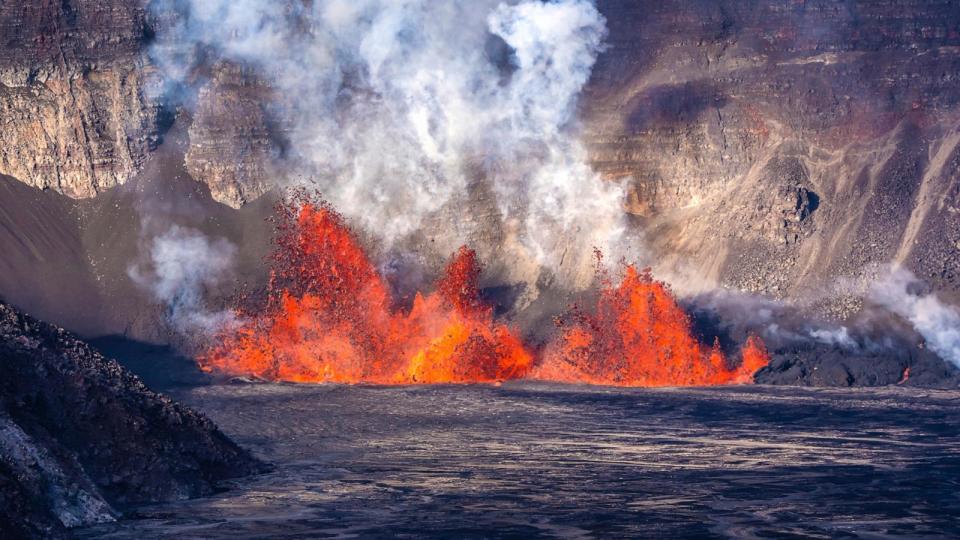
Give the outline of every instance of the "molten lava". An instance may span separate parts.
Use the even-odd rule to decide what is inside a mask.
[[[693,335],[690,320],[664,284],[628,265],[616,287],[603,273],[596,311],[588,315],[577,309],[558,321],[561,335],[546,349],[542,363],[534,369],[534,359],[511,328],[495,322],[492,308],[480,299],[479,287],[480,267],[475,252],[463,246],[450,261],[431,295],[416,294],[409,312],[392,308],[389,288],[344,222],[329,206],[301,193],[278,208],[276,248],[271,257],[272,273],[265,300],[256,309],[239,311],[240,325],[226,332],[199,360],[205,371],[281,381],[398,384],[494,382],[525,377],[564,382],[636,386],[735,384],[752,382],[753,373],[767,364],[770,358],[761,340],[752,336],[743,347],[740,365],[732,367],[716,342],[712,348],[703,346]]]
[[[276,250],[272,258],[274,268],[265,308],[242,318],[242,325],[229,333],[200,359],[204,370],[283,381],[400,384],[491,382],[522,377],[531,369],[534,360],[511,329],[494,322],[492,309],[481,301],[478,286],[480,268],[474,251],[462,247],[449,264],[434,293],[424,297],[418,293],[408,314],[391,309],[388,287],[338,214],[325,204],[301,200],[281,206]]]
[[[625,386],[677,386],[751,383],[753,374],[769,362],[769,356],[760,338],[751,336],[742,348],[740,365],[732,367],[715,340],[713,347],[705,347],[694,336],[690,319],[678,304],[666,285],[653,279],[649,271],[638,272],[633,266],[626,266],[619,285],[614,286],[610,279],[601,274],[601,288],[594,313],[588,315],[576,307],[568,315],[557,320],[561,335],[547,348],[543,361],[532,374],[534,378],[556,381]]]

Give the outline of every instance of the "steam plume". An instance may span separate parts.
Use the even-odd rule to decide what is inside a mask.
[[[589,167],[573,121],[577,97],[587,80],[606,34],[605,21],[590,0],[538,1],[463,0],[438,3],[425,0],[338,0],[307,2],[264,0],[167,0],[154,3],[158,10],[178,13],[178,21],[153,49],[155,60],[169,77],[185,79],[206,53],[253,67],[279,91],[278,109],[289,125],[291,178],[310,178],[335,207],[366,231],[380,236],[385,247],[422,229],[424,218],[463,196],[476,178],[489,183],[502,221],[515,235],[527,257],[551,268],[562,264],[566,244],[580,245],[587,263],[591,245],[615,254],[622,234],[621,187],[601,180]],[[452,227],[447,236],[469,233]]]
[[[933,294],[926,290],[925,286],[909,270],[899,267],[891,268],[887,276],[875,284],[871,291],[871,299],[909,321],[925,339],[930,349],[944,359],[960,367],[960,312],[957,308],[943,303]]]
[[[134,265],[128,268],[128,274],[134,282],[150,292],[156,300],[168,307],[168,317],[174,328],[181,332],[200,331],[211,333],[233,323],[233,313],[211,311],[206,308],[203,300],[206,289],[217,286],[233,266],[237,247],[225,239],[211,240],[198,231],[175,225],[164,233],[154,238],[149,252],[150,262],[144,267]]]

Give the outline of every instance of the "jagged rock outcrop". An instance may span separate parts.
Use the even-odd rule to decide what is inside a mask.
[[[278,183],[271,174],[270,167],[281,153],[276,124],[268,108],[273,101],[272,90],[252,71],[235,64],[223,62],[214,67],[212,78],[200,88],[194,117],[189,129],[190,145],[185,157],[187,169],[191,175],[208,186],[215,200],[236,208],[259,197]]]
[[[165,116],[158,103],[159,77],[146,60],[144,47],[150,32],[145,20],[145,8],[139,0],[77,0],[69,2],[40,1],[27,3],[7,2],[0,5],[0,111],[0,174],[7,174],[36,187],[53,190],[75,198],[89,197],[123,182],[136,173],[159,141]]]
[[[603,0],[597,3],[608,20],[610,48],[600,58],[582,105],[587,141],[595,166],[610,179],[629,178],[632,193],[627,207],[646,229],[663,275],[687,269],[677,280],[724,285],[814,305],[831,315],[847,317],[859,308],[856,283],[869,282],[880,266],[891,261],[905,264],[951,299],[960,301],[960,201],[957,197],[960,172],[960,91],[955,83],[960,66],[960,7],[950,1],[889,0],[881,2],[699,1],[636,2]],[[851,291],[837,291],[837,283],[846,283]]]
[[[0,132],[0,172],[42,189],[50,189],[73,198],[90,198],[135,176],[161,140],[173,114],[161,105],[165,84],[170,84],[148,54],[157,28],[176,23],[168,6],[155,7],[147,0],[76,1],[70,2],[35,1],[26,6],[9,3],[0,6],[0,110],[0,120],[6,128]],[[192,75],[190,84],[199,85],[198,95],[193,99],[195,118],[190,130],[191,144],[185,163],[195,179],[207,185],[216,200],[235,207],[258,198],[272,186],[269,167],[281,150],[267,106],[271,103],[270,89],[251,72],[235,64],[217,63],[206,72]]]
[[[261,471],[263,466],[228,439],[207,418],[147,389],[135,376],[62,329],[37,321],[0,303],[0,464],[0,536],[7,538],[29,537],[46,538],[63,536],[65,528],[113,520],[129,505],[194,497],[211,493],[218,481]]]

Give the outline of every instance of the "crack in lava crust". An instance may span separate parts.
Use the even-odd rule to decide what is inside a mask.
[[[226,331],[198,359],[204,371],[278,381],[323,383],[423,384],[446,383],[487,383],[527,377],[564,382],[634,386],[738,384],[751,382],[754,373],[770,361],[761,340],[752,336],[745,345],[739,367],[731,367],[716,343],[712,349],[704,346],[694,337],[688,317],[664,284],[653,280],[648,271],[640,272],[627,265],[621,283],[615,287],[603,274],[596,313],[588,316],[576,308],[559,320],[560,334],[548,347],[539,367],[514,330],[494,320],[493,309],[481,300],[479,289],[480,266],[475,252],[463,246],[452,258],[431,295],[417,294],[408,313],[393,309],[388,286],[339,214],[317,198],[300,193],[278,207],[276,249],[271,257],[272,273],[264,306],[246,312],[238,308],[240,324]]]

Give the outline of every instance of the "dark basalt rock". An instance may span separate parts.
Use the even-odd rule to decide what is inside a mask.
[[[220,481],[262,471],[264,466],[231,441],[206,417],[148,389],[140,379],[61,328],[42,323],[0,303],[0,433],[0,537],[57,537],[68,527],[113,520],[123,510],[134,504],[184,499],[213,493]]]
[[[823,344],[807,342],[774,353],[771,363],[755,375],[755,381],[760,384],[824,387],[869,387],[895,385],[942,388],[960,388],[960,372],[926,349],[908,347],[898,348],[885,347],[872,350],[859,350],[853,351]]]
[[[960,368],[938,356],[908,322],[888,314],[875,312],[850,322],[849,326],[837,326],[827,321],[810,317],[801,310],[775,303],[748,303],[755,299],[736,296],[726,297],[707,294],[694,298],[685,305],[691,316],[695,331],[708,343],[716,337],[725,353],[734,359],[750,334],[761,335],[772,357],[768,366],[756,372],[754,379],[757,384],[817,387],[859,387],[898,386],[952,389],[960,388]],[[768,315],[760,314],[771,309]]]

